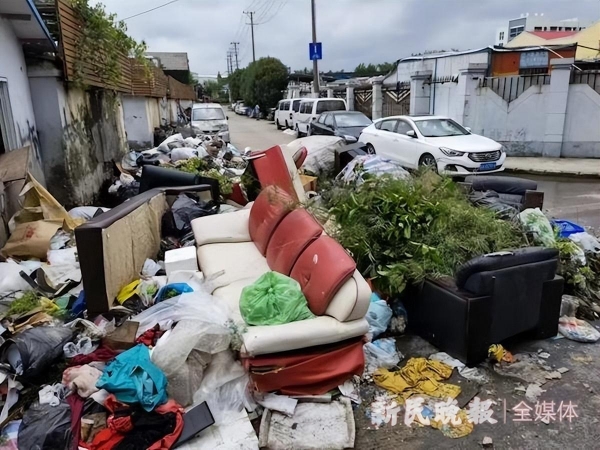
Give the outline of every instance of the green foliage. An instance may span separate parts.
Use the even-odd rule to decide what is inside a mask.
[[[40,306],[40,301],[38,295],[33,291],[29,291],[24,293],[22,297],[16,299],[11,303],[7,313],[8,316],[19,315],[30,311]]]
[[[408,181],[396,179],[387,176],[370,179],[355,189],[342,189],[334,190],[329,200],[330,212],[336,224],[336,237],[353,255],[361,272],[367,277],[372,278],[377,288],[387,293],[394,294],[402,292],[408,283],[418,283],[426,276],[436,277],[453,274],[457,267],[476,256],[505,249],[523,246],[525,242],[522,232],[514,225],[496,218],[492,211],[472,206],[463,194],[451,180],[440,178],[429,171]]]
[[[221,194],[224,195],[230,195],[233,191],[233,183],[231,179],[225,175],[221,174],[218,169],[210,167],[210,163],[206,160],[199,158],[190,158],[182,164],[177,166],[176,168],[184,172],[193,173],[218,180]]]
[[[97,77],[109,86],[117,86],[122,77],[120,59],[122,55],[129,57],[136,58],[138,62],[148,69],[150,65],[145,57],[145,53],[147,49],[145,42],[139,43],[127,35],[127,27],[123,21],[117,21],[116,14],[107,13],[103,4],[99,3],[93,6],[89,5],[89,0],[71,0],[73,6],[83,23],[82,36],[77,43],[77,61],[75,67],[75,83],[85,88],[85,78],[84,69],[88,64],[95,68]]]
[[[233,72],[228,78],[228,82],[230,91],[231,92],[231,96],[234,101],[242,98],[242,88],[243,80],[246,69],[238,69]]]
[[[288,81],[288,72],[287,68],[279,59],[271,57],[266,57],[258,60],[252,63],[245,69],[242,79],[242,89],[241,93],[244,100],[247,105],[259,105],[262,111],[267,111],[267,109],[276,105],[278,101],[282,99],[284,90],[286,89]]]
[[[362,63],[357,66],[354,71],[354,76],[367,76],[384,75],[388,73],[395,68],[395,63],[391,63],[385,62],[385,63],[374,65],[376,64],[370,64],[366,65]]]

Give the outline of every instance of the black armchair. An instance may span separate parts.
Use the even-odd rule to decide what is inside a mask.
[[[473,259],[458,270],[455,280],[449,279],[427,280],[409,296],[405,303],[408,314],[408,324],[411,329],[437,347],[470,366],[474,365],[485,359],[490,345],[527,332],[533,338],[541,339],[556,336],[564,280],[556,274],[558,259],[558,250],[543,248],[525,248],[514,251],[487,255]]]

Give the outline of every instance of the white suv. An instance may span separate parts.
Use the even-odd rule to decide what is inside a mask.
[[[191,124],[193,128],[197,129],[200,133],[210,135],[217,135],[227,143],[230,143],[230,136],[228,123],[228,119],[221,105],[216,103],[201,103],[199,104],[194,104],[192,108],[191,119]]]
[[[293,124],[293,118],[294,112],[296,112],[299,110],[299,106],[302,99],[298,98],[293,98],[291,99],[285,99],[278,102],[277,109],[276,107],[274,118],[277,129],[288,128],[292,128]]]
[[[316,120],[321,113],[332,111],[343,111],[347,110],[346,100],[335,98],[311,98],[309,99],[303,99],[299,104],[299,111],[294,114],[294,129],[299,137],[307,135],[310,122]]]

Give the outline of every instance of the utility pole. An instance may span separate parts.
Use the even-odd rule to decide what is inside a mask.
[[[239,70],[238,51],[239,42],[232,42],[230,43],[234,46],[235,62],[236,70]]]
[[[317,59],[313,59],[313,93],[319,94],[320,90],[319,81],[318,62]],[[311,0],[312,22],[312,40],[313,44],[317,44],[316,25],[315,0]]]
[[[228,51],[227,54],[227,68],[228,76],[231,75],[232,71],[232,64],[231,51]]]
[[[249,12],[244,11],[244,14],[248,15],[250,18],[250,22],[252,39],[253,62],[256,62],[255,48],[254,29],[253,15],[256,13],[251,11]]]

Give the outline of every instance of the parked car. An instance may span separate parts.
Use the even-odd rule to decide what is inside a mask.
[[[242,102],[241,102],[239,103],[238,103],[235,109],[236,114],[241,115],[247,115],[247,114],[249,107],[245,106],[246,105]]]
[[[347,111],[347,106],[345,100],[334,98],[311,98],[309,99],[302,99],[299,105],[297,113],[294,113],[293,121],[293,125],[298,137],[300,137],[308,134],[310,122],[317,120],[318,116],[324,112],[337,111]]]
[[[464,127],[447,117],[437,116],[393,116],[379,120],[363,130],[359,138],[360,142],[366,144],[368,151],[398,162],[406,168],[412,169],[422,166],[430,166],[440,173],[451,175],[466,175],[474,173],[492,173],[504,170],[506,154],[502,145],[491,139],[471,133],[470,129]]]
[[[299,109],[300,103],[302,99],[298,98],[291,99],[286,99],[279,101],[275,113],[275,122],[277,129],[288,128],[292,128],[293,124],[293,116],[295,111],[296,113]]]
[[[221,105],[216,103],[201,103],[192,105],[191,124],[193,128],[197,129],[200,133],[212,135],[217,135],[226,142],[230,143],[230,136],[229,132],[228,119]]]
[[[371,120],[361,112],[357,111],[336,111],[321,114],[316,121],[310,122],[308,131],[308,135],[330,135],[342,137],[348,143],[353,143],[357,142],[362,130],[372,124]]]

